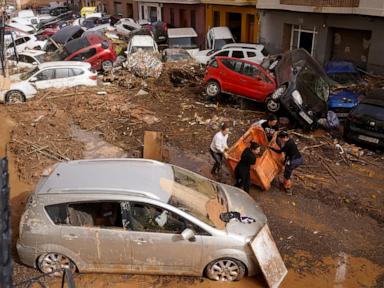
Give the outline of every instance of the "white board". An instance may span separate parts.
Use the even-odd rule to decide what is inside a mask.
[[[258,261],[260,267],[270,288],[275,288],[279,287],[281,283],[284,279],[288,272],[280,254],[272,237],[271,233],[267,224],[266,224],[255,237],[250,244],[253,251]]]

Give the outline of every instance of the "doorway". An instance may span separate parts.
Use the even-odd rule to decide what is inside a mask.
[[[228,27],[231,31],[237,43],[241,41],[241,28],[242,14],[240,13],[227,13],[227,25]]]

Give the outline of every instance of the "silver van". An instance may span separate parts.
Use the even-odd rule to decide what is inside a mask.
[[[104,159],[62,162],[47,170],[29,199],[20,222],[20,230],[17,248],[20,259],[24,264],[38,268],[43,272],[55,272],[59,275],[64,267],[73,271],[86,272],[139,273],[205,276],[213,280],[234,281],[241,279],[245,275],[253,275],[260,270],[249,243],[266,223],[266,218],[261,209],[250,196],[240,189],[212,181],[199,175],[179,167],[151,160],[135,159]]]

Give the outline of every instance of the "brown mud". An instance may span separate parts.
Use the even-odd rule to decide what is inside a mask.
[[[137,90],[124,91],[114,86],[101,88],[108,92],[107,96],[97,96],[95,91],[72,91],[77,97],[48,99],[47,95],[58,95],[63,92],[45,92],[32,101],[21,105],[0,106],[0,151],[4,155],[4,144],[8,143],[8,153],[10,167],[13,243],[17,240],[19,218],[24,208],[25,202],[44,168],[62,159],[80,159],[86,157],[112,157],[141,155],[144,130],[163,131],[170,162],[210,177],[210,166],[212,161],[207,151],[211,137],[223,121],[231,124],[232,132],[229,139],[233,143],[262,112],[240,110],[230,105],[217,106],[202,100],[196,91],[197,87],[179,87],[170,89],[168,85],[161,85],[156,82],[148,87],[149,95],[135,97]],[[336,151],[329,135],[322,133],[315,133],[308,139],[299,136],[295,138],[306,159],[306,164],[297,171],[295,178],[294,195],[289,197],[280,191],[277,182],[268,193],[253,187],[250,195],[260,204],[268,218],[270,229],[289,271],[288,275],[281,287],[305,288],[310,287],[384,287],[384,232],[383,228],[384,212],[382,208],[384,204],[384,161],[380,155],[366,151],[360,162],[346,163]],[[78,287],[266,287],[262,277],[246,278],[237,283],[218,283],[202,278],[184,277],[105,274],[79,274],[74,277]],[[40,273],[19,263],[14,248],[15,266],[14,281],[19,282]],[[229,171],[225,171],[220,181],[231,184],[233,180]],[[58,280],[46,280],[47,287],[60,287]],[[324,166],[330,167],[335,175],[329,174]],[[310,148],[320,143],[326,143],[320,147]],[[148,118],[141,115],[146,109]]]

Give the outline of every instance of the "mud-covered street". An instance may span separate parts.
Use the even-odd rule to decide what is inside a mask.
[[[11,175],[11,197],[14,267],[14,282],[18,283],[31,277],[38,276],[40,272],[19,263],[15,249],[19,220],[28,196],[36,184],[43,169],[59,161],[87,158],[141,157],[144,130],[163,132],[167,154],[165,160],[211,178],[210,172],[212,161],[208,151],[211,138],[222,122],[229,123],[231,131],[229,140],[232,144],[247,130],[251,123],[265,115],[254,107],[243,109],[233,103],[217,105],[203,98],[198,87],[192,84],[174,88],[165,74],[160,79],[134,82],[128,87],[116,82],[94,88],[58,91],[42,91],[34,100],[21,104],[0,106],[0,149],[7,143],[7,151],[0,152],[9,156]],[[255,187],[251,188],[251,195],[262,207],[267,217],[271,231],[289,272],[281,287],[304,288],[319,287],[384,287],[384,184],[384,158],[382,154],[351,146],[321,130],[309,134],[295,129],[294,136],[305,159],[305,164],[295,174],[294,196],[283,194],[276,181],[270,191],[262,191]],[[262,276],[246,278],[236,283],[217,283],[204,278],[110,274],[76,274],[75,281],[78,287],[267,287]],[[351,157],[342,156],[336,147],[337,143],[351,151]],[[220,180],[231,185],[235,182],[227,170]],[[60,287],[59,280],[46,279],[46,287]],[[142,88],[146,93],[137,94]]]

